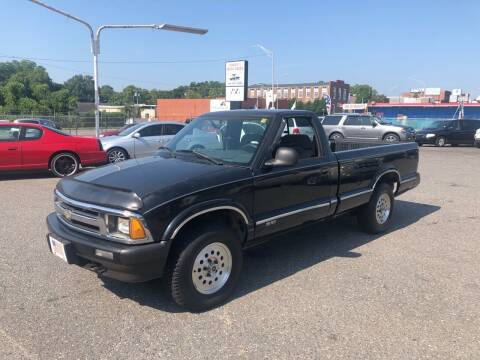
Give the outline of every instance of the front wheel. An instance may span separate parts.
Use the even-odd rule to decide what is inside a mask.
[[[358,221],[360,226],[364,231],[375,234],[385,232],[390,227],[392,215],[394,207],[394,199],[392,186],[386,183],[380,183],[375,189],[369,202],[360,208],[358,214]]]
[[[120,148],[111,148],[107,153],[107,158],[109,163],[114,163],[124,161],[128,159],[128,153],[124,150]]]
[[[190,233],[179,240],[183,245],[177,246],[177,249],[173,251],[166,279],[173,299],[178,305],[193,311],[203,311],[223,303],[233,292],[238,282],[243,260],[243,255],[241,245],[237,235],[232,231],[226,228],[209,229],[199,230]]]
[[[384,141],[392,143],[394,142],[398,142],[400,141],[400,137],[397,134],[391,133],[387,134],[386,134],[383,139]]]
[[[334,141],[339,140],[345,139],[344,138],[344,136],[340,133],[336,132],[332,134],[331,134],[329,138],[329,139]]]
[[[78,172],[79,168],[79,161],[75,155],[71,153],[59,153],[52,158],[50,162],[50,169],[55,176],[60,177],[64,177],[73,175]]]

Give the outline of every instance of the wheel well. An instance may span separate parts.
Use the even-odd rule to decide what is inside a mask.
[[[400,183],[399,173],[393,170],[392,171],[388,171],[382,174],[376,181],[373,187],[373,190],[375,190],[376,186],[382,183],[386,183],[392,186],[394,195],[398,190]]]
[[[385,133],[382,138],[383,139],[384,139],[389,135],[393,135],[400,139],[400,136],[394,132],[390,131],[390,132]]]
[[[206,227],[208,228],[214,226],[222,225],[234,230],[236,233],[240,234],[239,238],[242,243],[246,240],[248,228],[245,220],[241,214],[236,211],[227,209],[220,209],[205,213],[194,218],[189,221],[181,227],[175,238],[180,237],[185,233],[192,232],[201,227]]]
[[[48,164],[49,169],[51,166],[51,162],[54,157],[59,154],[65,153],[73,155],[77,160],[79,164],[80,165],[81,165],[81,161],[79,155],[73,151],[67,150],[63,150],[65,151],[58,151],[52,154],[49,159]]]

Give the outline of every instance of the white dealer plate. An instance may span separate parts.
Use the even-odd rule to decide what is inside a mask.
[[[53,254],[59,257],[63,260],[68,263],[67,256],[66,257],[65,247],[63,243],[49,235],[49,240],[51,248]]]

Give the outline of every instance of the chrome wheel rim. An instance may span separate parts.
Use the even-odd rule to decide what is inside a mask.
[[[339,134],[334,134],[333,136],[332,134],[332,139],[335,140],[341,139],[342,136]]]
[[[114,150],[109,152],[108,157],[109,162],[112,163],[123,161],[127,160],[126,159],[125,153],[123,151],[119,150]]]
[[[60,156],[55,160],[54,165],[54,169],[56,173],[61,175],[62,176],[68,176],[72,175],[77,171],[77,167],[78,167],[76,159],[71,155],[66,154]]]
[[[385,140],[388,142],[398,142],[399,140],[399,138],[397,136],[393,135],[389,135],[385,137]]]
[[[199,252],[195,259],[192,271],[192,279],[195,289],[202,294],[208,295],[218,292],[227,282],[230,276],[232,268],[232,257],[229,249],[224,243],[216,242],[208,245]]]
[[[385,193],[384,193],[382,194],[381,194],[377,201],[376,208],[376,218],[377,222],[381,225],[385,223],[388,219],[391,211],[391,200],[389,195]]]
[[[438,139],[438,145],[440,146],[444,146],[445,144],[445,139],[442,137]]]

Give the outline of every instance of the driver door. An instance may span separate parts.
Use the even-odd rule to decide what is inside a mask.
[[[134,145],[134,150],[136,158],[148,156],[152,155],[162,144],[162,132],[163,124],[153,124],[145,127],[139,130],[140,138],[135,138]]]
[[[285,135],[284,130],[289,118],[283,119],[274,142],[273,153],[280,147],[294,147],[299,154],[299,160],[295,165],[287,167],[273,167],[269,168],[262,166],[254,172],[254,213],[256,225],[256,236],[261,237],[299,225],[309,221],[320,219],[329,215],[332,207],[332,201],[335,197],[337,175],[338,171],[336,159],[328,152],[323,150],[318,141],[320,124],[317,118],[305,117],[301,120],[307,122],[310,131],[315,135],[311,138],[305,134],[292,133],[292,128],[287,126]],[[268,154],[262,161],[262,164],[274,156],[274,154]]]

